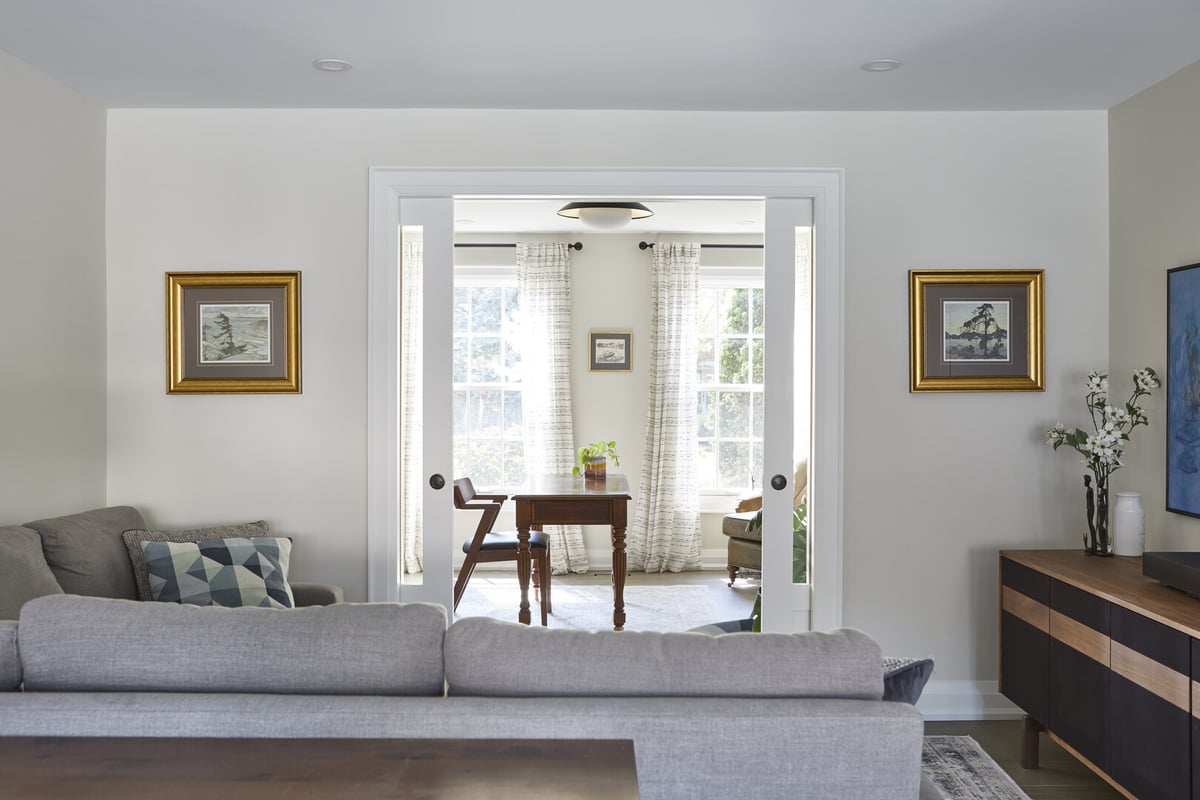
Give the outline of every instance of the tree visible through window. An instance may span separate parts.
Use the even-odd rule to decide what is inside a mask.
[[[522,420],[521,359],[519,331],[520,307],[518,290],[514,283],[497,281],[486,284],[456,286],[454,295],[453,418],[454,466],[456,477],[469,476],[478,487],[514,486],[524,480],[525,467]]]
[[[763,469],[763,290],[761,286],[706,282],[702,279],[700,288],[698,370],[698,405],[699,489],[708,492],[732,492],[750,489]]]

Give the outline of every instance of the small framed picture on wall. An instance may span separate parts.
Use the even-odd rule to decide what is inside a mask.
[[[167,307],[167,393],[172,394],[241,394],[300,393],[300,271],[210,271],[166,273]]]
[[[632,332],[589,332],[590,371],[622,371],[627,372],[632,369]]]
[[[910,270],[910,392],[1044,391],[1044,270]]]

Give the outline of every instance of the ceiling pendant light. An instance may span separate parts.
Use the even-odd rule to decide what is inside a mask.
[[[653,212],[643,204],[635,202],[602,202],[584,201],[568,203],[556,212],[560,216],[578,219],[586,226],[598,229],[614,229],[626,225],[633,219],[642,219],[652,216]]]

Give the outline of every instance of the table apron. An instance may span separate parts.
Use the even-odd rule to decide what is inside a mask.
[[[617,503],[606,498],[594,500],[580,498],[572,499],[538,499],[517,502],[516,515],[518,528],[535,524],[598,524],[624,526],[624,515],[626,501],[622,499]]]

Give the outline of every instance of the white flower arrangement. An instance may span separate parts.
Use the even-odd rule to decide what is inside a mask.
[[[1138,400],[1161,385],[1153,368],[1146,367],[1133,372],[1133,393],[1122,407],[1108,404],[1108,373],[1103,371],[1092,371],[1087,376],[1085,401],[1091,417],[1094,432],[1090,434],[1078,428],[1071,432],[1060,422],[1046,431],[1046,441],[1056,450],[1063,445],[1068,445],[1084,456],[1083,461],[1095,475],[1099,487],[1106,486],[1108,475],[1122,466],[1122,457],[1133,430],[1140,425],[1148,425],[1149,419],[1145,411],[1138,404]]]

